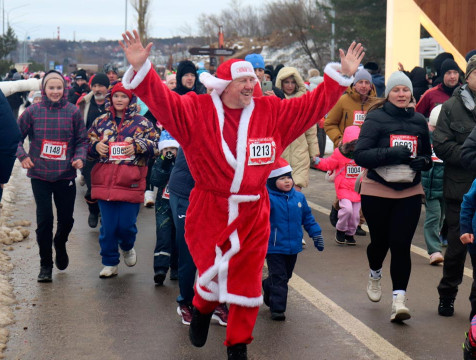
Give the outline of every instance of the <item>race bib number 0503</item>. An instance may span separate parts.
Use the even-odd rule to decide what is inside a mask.
[[[264,165],[274,163],[275,159],[276,149],[276,145],[273,138],[272,137],[268,138],[256,138],[248,140],[248,153],[249,151],[248,165]]]
[[[417,148],[418,138],[417,136],[409,135],[390,135],[390,147],[401,146],[406,146],[412,153],[412,157],[416,157],[417,155]]]
[[[53,141],[44,139],[42,142],[40,157],[42,158],[54,160],[66,160],[67,142],[57,141]]]

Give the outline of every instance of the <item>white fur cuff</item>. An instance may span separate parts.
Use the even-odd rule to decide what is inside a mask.
[[[124,75],[122,81],[123,84],[125,89],[134,89],[143,81],[150,69],[152,65],[149,59],[146,60],[146,61],[139,70],[134,77],[134,70],[132,66],[130,66]]]
[[[353,83],[354,77],[346,78],[340,73],[341,67],[340,63],[334,63],[336,62],[327,64],[324,70],[324,73],[340,84],[342,86],[349,86]]]

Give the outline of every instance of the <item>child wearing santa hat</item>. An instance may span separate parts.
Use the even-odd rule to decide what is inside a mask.
[[[277,167],[271,172],[267,181],[267,187],[269,194],[271,210],[270,215],[271,234],[270,234],[266,259],[268,270],[268,277],[262,281],[264,293],[264,303],[270,307],[272,320],[284,321],[287,300],[288,282],[292,275],[297,258],[297,254],[302,251],[302,244],[303,226],[313,240],[316,248],[320,251],[324,251],[324,240],[321,233],[321,228],[314,218],[304,195],[300,192],[295,190],[292,175],[292,169],[286,161],[282,158],[277,161]]]

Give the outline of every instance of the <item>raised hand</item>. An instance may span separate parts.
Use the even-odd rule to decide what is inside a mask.
[[[356,44],[354,41],[348,48],[347,54],[345,54],[343,50],[339,49],[340,56],[341,62],[341,72],[342,74],[350,77],[357,71],[358,67],[362,60],[365,55],[364,49],[361,43]]]
[[[151,42],[144,48],[140,41],[139,33],[134,29],[132,35],[128,30],[125,34],[123,33],[122,35],[124,42],[118,41],[123,50],[129,63],[130,63],[135,71],[138,71],[146,61],[149,55],[152,46]]]

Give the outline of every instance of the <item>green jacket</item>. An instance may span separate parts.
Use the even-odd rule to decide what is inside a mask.
[[[422,185],[424,189],[426,198],[429,199],[443,199],[443,189],[444,169],[444,165],[442,162],[438,162],[433,159],[433,167],[428,171],[422,171],[421,175],[422,177]],[[430,139],[433,144],[433,134],[434,133],[430,132]]]
[[[433,135],[433,141],[435,154],[445,163],[444,180],[443,190],[445,199],[461,202],[464,194],[468,192],[474,179],[476,178],[476,171],[471,171],[463,167],[461,160],[461,149],[463,144],[476,124],[476,109],[468,109],[463,102],[463,97],[474,96],[468,88],[464,85],[455,90],[452,97],[443,104]]]

